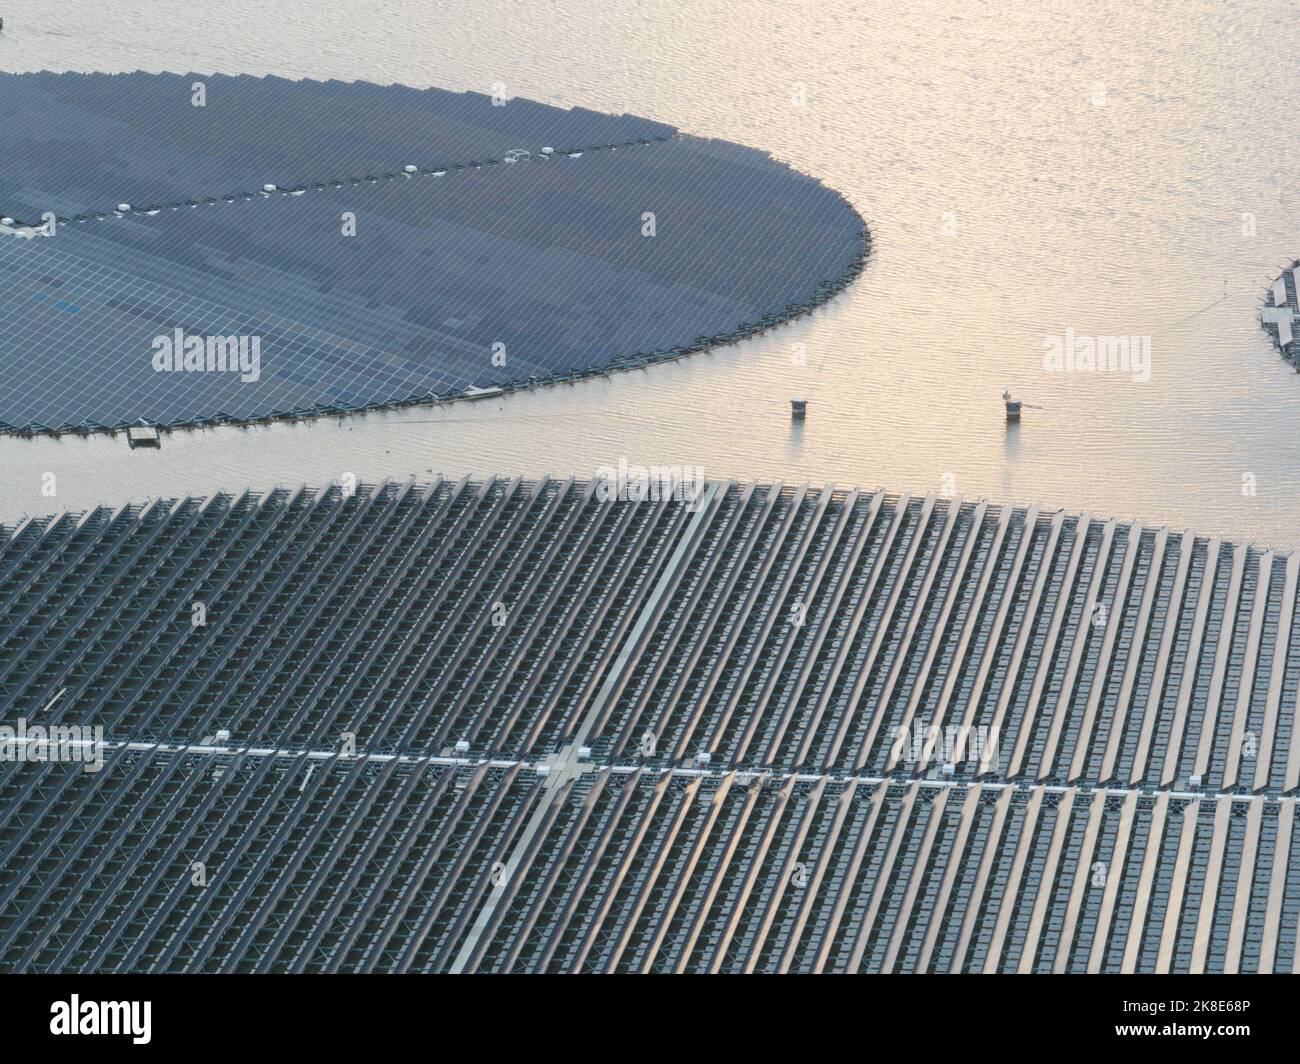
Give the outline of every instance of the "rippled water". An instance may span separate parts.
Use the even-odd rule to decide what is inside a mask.
[[[0,441],[0,517],[188,491],[433,472],[587,474],[618,461],[702,465],[709,475],[853,484],[1031,502],[1300,547],[1300,377],[1276,356],[1256,322],[1256,304],[1280,266],[1300,254],[1300,80],[1294,77],[1300,22],[1288,3],[976,3],[917,0],[907,5],[735,0],[725,3],[496,0],[425,2],[231,0],[202,15],[186,0],[159,0],[134,10],[81,1],[9,0],[0,47],[2,69],[196,70],[364,79],[487,91],[500,80],[514,96],[659,118],[688,131],[763,147],[843,191],[872,223],[876,252],[864,275],[846,294],[816,314],[751,342],[672,365],[485,402],[294,425],[171,434],[160,452],[129,451],[123,439]],[[1074,334],[1151,336],[1151,375],[1045,372],[1044,337]],[[1009,433],[999,400],[1004,384],[1036,407]],[[807,424],[791,426],[788,399],[809,397]],[[57,499],[41,496],[44,472],[56,474]]]

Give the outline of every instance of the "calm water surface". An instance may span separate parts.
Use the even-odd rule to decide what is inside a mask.
[[[1256,304],[1280,266],[1300,254],[1300,80],[1294,76],[1300,29],[1294,6],[1278,2],[996,3],[926,0],[907,3],[620,0],[226,1],[205,14],[186,0],[107,6],[87,0],[9,0],[0,42],[0,69],[185,70],[361,79],[490,91],[492,83],[545,103],[641,114],[696,132],[762,147],[843,191],[872,223],[877,252],[860,281],[819,313],[748,343],[672,365],[480,403],[280,426],[171,434],[160,452],[129,451],[123,439],[0,441],[0,522],[35,512],[222,488],[444,472],[591,475],[598,466],[628,462],[702,465],[708,475],[875,487],[1039,503],[1250,539],[1281,548],[1300,547],[1300,378],[1275,355],[1256,322]],[[1075,334],[1151,336],[1151,377],[1043,370],[1045,336]],[[1016,432],[1004,426],[1000,397],[1004,385],[1034,405]],[[807,424],[790,425],[790,396],[809,397]],[[40,494],[45,472],[55,473],[56,499]]]

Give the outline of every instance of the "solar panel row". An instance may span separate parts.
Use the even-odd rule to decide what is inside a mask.
[[[20,843],[24,874],[7,885],[0,935],[5,970],[228,972],[464,970],[507,972],[1293,971],[1300,886],[1293,800],[958,784],[950,787],[857,780],[754,778],[730,772],[693,777],[603,766],[567,788],[564,799],[543,807],[544,777],[524,766],[272,761],[268,758],[129,753],[114,758],[101,774],[64,777],[56,766],[33,766],[9,834]],[[508,876],[507,864],[540,808],[545,832]],[[498,883],[503,901],[488,910]]]

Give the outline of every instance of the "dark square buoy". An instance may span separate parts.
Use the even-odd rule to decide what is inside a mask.
[[[807,401],[803,398],[791,398],[791,415],[793,420],[803,420],[806,415],[806,409]]]

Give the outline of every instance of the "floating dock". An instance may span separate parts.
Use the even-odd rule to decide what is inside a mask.
[[[0,168],[0,364],[0,431],[31,434],[121,428],[139,421],[169,427],[307,417],[476,396],[650,364],[737,341],[811,311],[845,288],[862,269],[871,248],[865,223],[840,194],[755,149],[690,136],[649,120],[436,89],[211,75],[0,74],[0,105],[12,138]],[[33,335],[44,357],[31,358]]]
[[[794,485],[709,482],[694,500],[612,501],[591,482],[518,478],[221,494],[32,519],[0,536],[0,720],[104,727],[101,772],[63,763],[0,764],[0,969],[11,971],[1294,971],[1300,880],[1297,555],[1092,516],[965,500]],[[193,861],[204,862],[207,887],[192,887]]]

